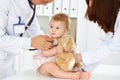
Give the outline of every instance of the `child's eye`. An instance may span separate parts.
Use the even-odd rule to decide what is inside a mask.
[[[53,26],[50,26],[50,28],[53,28]]]
[[[59,27],[56,27],[56,29],[59,29]]]

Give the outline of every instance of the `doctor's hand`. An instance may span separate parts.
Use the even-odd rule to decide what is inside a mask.
[[[31,47],[33,47],[39,50],[45,50],[49,49],[53,47],[53,39],[49,38],[49,36],[45,35],[40,35],[38,36],[37,36],[33,38],[32,37],[31,43]]]

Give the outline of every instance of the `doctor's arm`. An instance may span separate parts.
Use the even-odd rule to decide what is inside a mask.
[[[53,41],[49,39],[48,36],[41,36],[43,35],[35,37],[31,39],[32,38],[21,37],[17,36],[19,37],[7,34],[7,32],[6,28],[8,20],[8,17],[3,9],[3,12],[1,9],[0,12],[1,13],[0,16],[0,50],[5,52],[9,52],[10,53],[15,54],[19,53],[21,49],[29,49],[30,47],[34,47],[38,49],[47,49],[51,47],[52,47],[52,43],[50,42]]]

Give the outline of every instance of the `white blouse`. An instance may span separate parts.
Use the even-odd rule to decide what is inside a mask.
[[[100,40],[102,42],[97,46],[98,47],[93,50],[85,52],[81,54],[82,56],[83,64],[83,68],[88,71],[92,71],[94,68],[95,70],[95,68],[100,62],[101,61],[110,56],[114,54],[120,54],[120,12],[119,10],[115,25],[114,30],[115,31],[114,34],[114,36],[112,32],[109,32],[104,35],[103,34]]]

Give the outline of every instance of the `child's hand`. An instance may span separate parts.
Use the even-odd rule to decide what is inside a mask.
[[[81,75],[80,79],[83,80],[90,80],[91,74],[91,72],[82,72],[81,70]]]
[[[57,53],[63,52],[63,47],[61,46],[56,46],[56,49]]]

